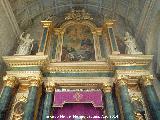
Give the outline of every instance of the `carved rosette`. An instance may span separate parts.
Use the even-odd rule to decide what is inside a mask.
[[[3,78],[4,82],[4,86],[8,86],[9,87],[14,88],[18,82],[17,81],[16,77],[14,76],[6,76]]]
[[[112,86],[110,84],[106,83],[104,83],[102,89],[104,93],[112,92]]]
[[[36,87],[40,86],[41,82],[41,78],[36,76],[29,76],[28,78],[30,87],[36,86],[34,87]]]
[[[45,83],[46,92],[54,92],[56,86],[55,83],[51,82],[46,82],[48,83]]]
[[[142,76],[142,82],[144,86],[153,85],[153,75],[144,75],[146,76]]]

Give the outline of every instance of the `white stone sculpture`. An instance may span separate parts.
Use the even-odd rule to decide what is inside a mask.
[[[125,42],[126,48],[125,53],[128,54],[142,54],[142,52],[140,52],[137,48],[135,40],[129,33],[130,32],[126,32],[125,35],[124,40],[124,44]]]
[[[16,55],[29,55],[33,46],[33,42],[35,40],[30,38],[30,34],[27,33],[24,37],[25,32],[24,34],[24,31],[20,36],[21,43],[19,45],[16,52]]]

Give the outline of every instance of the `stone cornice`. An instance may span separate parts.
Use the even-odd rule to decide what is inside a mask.
[[[109,56],[110,62],[113,66],[149,66],[152,60],[153,56],[154,55],[111,55]]]
[[[10,67],[24,67],[29,66],[27,67],[32,66],[42,66],[49,61],[47,61],[48,57],[49,56],[34,56],[36,55],[32,56],[31,55],[29,56],[3,56],[3,59],[7,66]]]

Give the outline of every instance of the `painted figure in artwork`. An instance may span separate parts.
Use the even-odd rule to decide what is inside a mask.
[[[20,36],[21,43],[19,45],[16,52],[16,55],[29,55],[33,46],[32,47],[34,39],[32,39],[30,38],[30,34],[26,33],[28,34],[25,35],[24,31]]]
[[[124,42],[126,46],[126,54],[141,54],[143,53],[139,51],[136,45],[135,39],[128,33],[130,32],[127,32],[125,33]]]
[[[95,57],[94,48],[92,35],[90,29],[86,26],[81,25],[77,26],[72,26],[67,29],[66,30],[64,37],[62,52],[61,60],[65,62],[70,61],[91,61],[95,60]]]

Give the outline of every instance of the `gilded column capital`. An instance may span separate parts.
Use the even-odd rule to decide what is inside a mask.
[[[17,80],[15,76],[6,76],[4,77],[3,78],[4,82],[4,86],[7,86],[12,88],[16,86],[16,84],[18,84]]]
[[[41,78],[36,76],[30,76],[28,77],[30,88],[32,86],[36,86],[36,87],[40,86],[41,82]]]
[[[112,27],[114,24],[116,20],[107,20],[106,19],[105,24],[107,27]]]
[[[42,23],[43,28],[48,28],[52,26],[53,26],[53,22],[51,21],[46,21],[48,20],[44,21],[41,21],[41,25]]]
[[[104,83],[102,87],[102,89],[104,93],[111,92],[112,92],[112,85],[108,83]]]
[[[49,82],[45,83],[46,92],[54,92],[56,86],[54,82]]]
[[[119,87],[120,86],[127,85],[127,81],[129,76],[125,75],[120,75],[122,76],[117,76],[116,83]]]
[[[142,77],[142,82],[144,86],[152,85],[153,83],[153,79],[154,79],[153,75],[145,75],[143,76]]]

